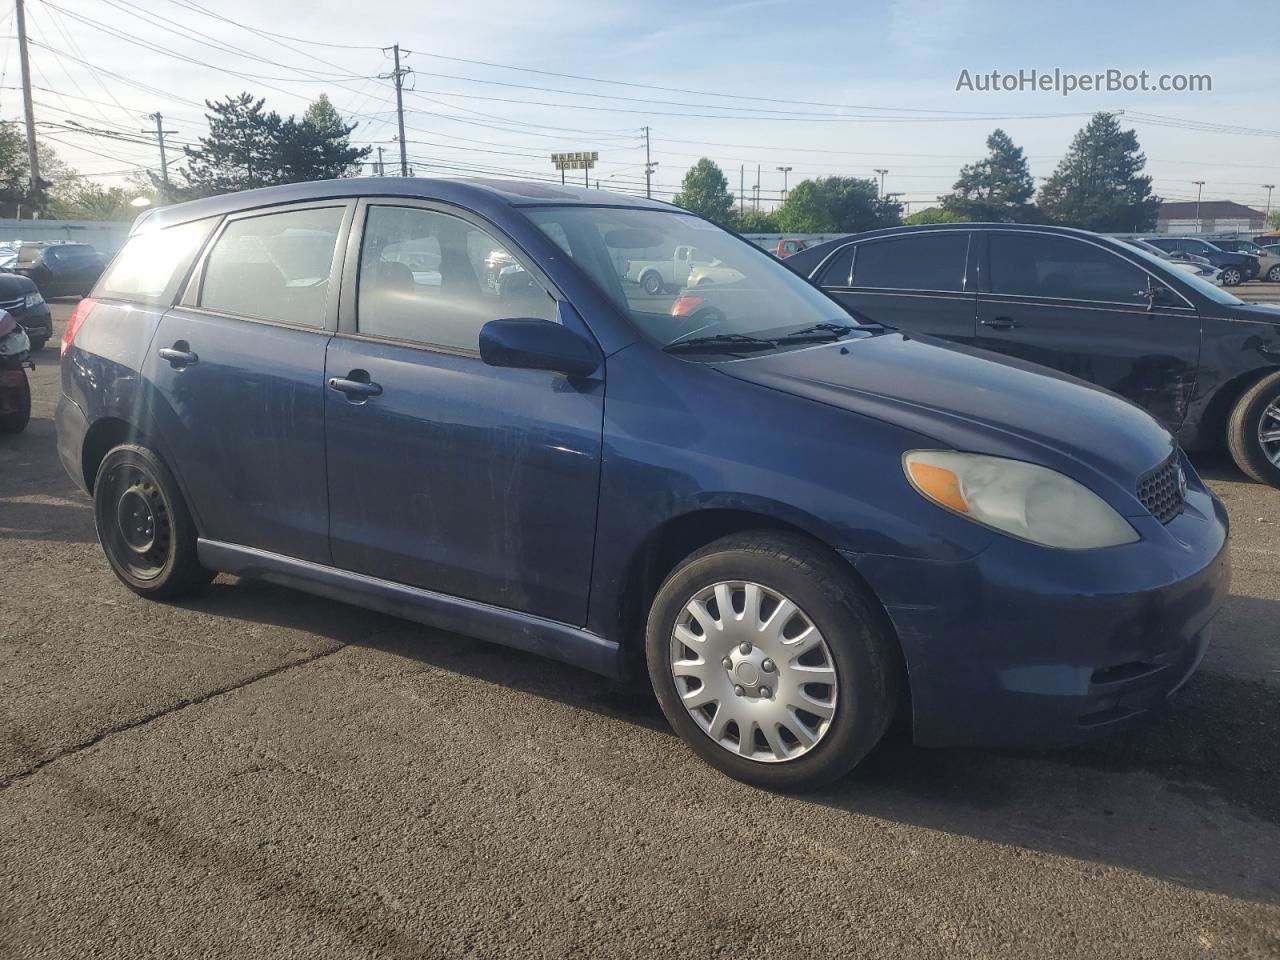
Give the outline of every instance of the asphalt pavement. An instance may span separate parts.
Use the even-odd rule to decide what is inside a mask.
[[[139,600],[112,577],[95,540],[89,501],[74,489],[55,457],[52,415],[58,391],[56,341],[39,356],[29,431],[0,443],[0,957],[445,958],[1279,957],[1280,936],[1280,492],[1248,482],[1220,457],[1199,464],[1233,515],[1235,584],[1204,666],[1165,715],[1097,744],[1058,752],[924,751],[893,735],[852,776],[823,792],[798,797],[770,794],[724,779],[694,758],[669,729],[653,701],[570,667],[276,587],[221,577],[198,599],[166,605]]]

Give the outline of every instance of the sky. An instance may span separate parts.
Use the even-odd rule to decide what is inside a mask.
[[[689,165],[708,155],[724,169],[735,192],[759,184],[762,209],[774,206],[787,182],[826,175],[884,176],[885,189],[920,210],[950,188],[961,165],[982,157],[989,132],[999,125],[1026,151],[1035,177],[1050,175],[1077,130],[1098,110],[1124,111],[1123,124],[1136,130],[1159,196],[1194,200],[1201,179],[1204,197],[1266,206],[1266,183],[1280,183],[1280,84],[1273,0],[1236,0],[1229,26],[1200,3],[1077,0],[1053,6],[1005,0],[739,0],[735,2],[530,0],[353,4],[344,0],[26,0],[38,133],[83,175],[121,184],[131,171],[158,167],[157,148],[142,131],[162,112],[173,160],[207,128],[202,102],[247,90],[283,114],[300,113],[322,91],[358,126],[352,140],[382,147],[390,173],[398,156],[389,45],[406,50],[406,148],[416,175],[557,177],[549,153],[596,149],[601,163],[590,175],[603,189],[643,190],[644,126],[649,126],[654,195],[670,199]],[[958,91],[960,76],[1031,70],[1077,73],[1208,74],[1210,92]],[[0,116],[22,118],[13,7],[0,15]]]

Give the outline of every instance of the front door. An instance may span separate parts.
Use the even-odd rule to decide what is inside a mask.
[[[333,561],[343,569],[580,625],[585,623],[596,518],[603,419],[603,384],[544,371],[489,367],[478,356],[478,333],[488,320],[526,316],[580,325],[571,307],[558,304],[513,246],[472,222],[425,205],[387,204],[366,205],[358,265],[347,273],[353,292],[344,298],[341,331],[328,346],[325,406]],[[485,282],[485,260],[507,262],[499,282]]]
[[[185,299],[162,318],[145,365],[145,375],[157,390],[160,408],[156,415],[205,537],[323,563],[328,563],[328,510],[324,450],[324,355],[337,315],[336,281],[339,241],[354,204],[338,204],[288,208],[229,219],[212,243]]]
[[[1074,237],[1025,231],[994,231],[989,234],[989,290],[978,297],[978,345],[1067,373],[1115,392],[1148,411],[1167,428],[1176,431],[1183,421],[1196,384],[1201,334],[1198,312],[1170,290],[1154,302],[1148,297],[1149,282],[1163,286],[1144,269],[1100,245]]]

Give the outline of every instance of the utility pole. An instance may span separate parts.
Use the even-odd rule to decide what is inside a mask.
[[[1268,220],[1270,215],[1271,203],[1271,195],[1275,185],[1273,184],[1264,184],[1263,186],[1267,191],[1267,196],[1266,209],[1264,215],[1263,228],[1266,229]]]
[[[377,148],[378,159],[377,164],[377,176],[385,176],[385,168],[383,156],[384,149],[380,144]]]
[[[380,75],[380,79],[392,79],[395,86],[400,158],[400,168],[401,176],[407,177],[409,173],[406,149],[402,93],[403,79],[411,71],[407,68],[402,69],[400,63],[400,46],[396,44],[392,47],[394,59],[394,69],[391,75]]]
[[[745,191],[745,164],[740,164],[740,182],[739,201],[740,209],[745,212],[746,208]]]
[[[755,209],[759,211],[760,195],[761,165],[757,164],[757,175],[755,187]]]
[[[650,128],[646,125],[643,130],[645,141],[646,160],[645,165],[646,193],[646,198],[651,198],[651,178],[655,168],[658,164],[650,161]]]
[[[1201,196],[1202,191],[1205,181],[1192,181],[1197,187],[1197,196],[1195,210],[1196,234],[1203,232],[1202,228],[1200,212]]]
[[[24,0],[16,0],[16,25],[19,49],[29,164],[30,183],[33,206],[38,209],[40,195],[42,190],[42,181],[40,175],[33,109],[30,66],[25,21]]]
[[[167,172],[167,161],[165,145],[165,135],[177,133],[177,131],[163,129],[163,118],[161,113],[158,111],[152,114],[147,115],[149,119],[154,119],[156,126],[154,132],[157,138],[159,150],[161,178],[161,201],[166,202],[170,191],[170,185]],[[142,130],[143,133],[150,133],[150,130]]]
[[[785,204],[788,189],[787,185],[788,181],[788,174],[794,168],[791,166],[779,166],[775,168],[784,174],[784,185],[782,195],[782,200]]]
[[[875,168],[874,172],[880,176],[880,196],[882,200],[884,196],[885,180],[885,175],[887,174],[888,170],[884,168]]]

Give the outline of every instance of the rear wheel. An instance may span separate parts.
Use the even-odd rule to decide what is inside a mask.
[[[201,566],[196,556],[196,529],[171,473],[150,449],[139,445],[125,444],[108,451],[98,470],[93,491],[95,520],[99,538],[111,567],[124,584],[140,595],[157,600],[179,596],[207,584],[214,574]]]
[[[763,532],[726,537],[689,556],[662,585],[651,609],[646,632],[646,651],[651,681],[669,723],[701,758],[731,777],[770,789],[799,789],[821,785],[848,773],[882,737],[893,716],[901,683],[900,657],[886,623],[846,570],[818,546],[798,537]]]
[[[645,292],[651,295],[656,295],[662,292],[664,285],[662,278],[657,272],[647,272],[641,279],[641,285]]]
[[[1242,282],[1243,278],[1242,272],[1239,268],[1232,266],[1222,268],[1220,276],[1221,281],[1224,286],[1233,286],[1238,285]]]
[[[31,397],[29,379],[23,374],[19,388],[15,388],[9,404],[12,408],[9,412],[0,416],[0,433],[15,433],[23,431],[29,422],[31,409]]]
[[[1233,458],[1242,471],[1257,481],[1280,487],[1280,371],[1265,377],[1242,395],[1232,412],[1228,425],[1228,445]]]
[[[1269,282],[1280,283],[1280,264],[1271,267],[1266,276]]]

